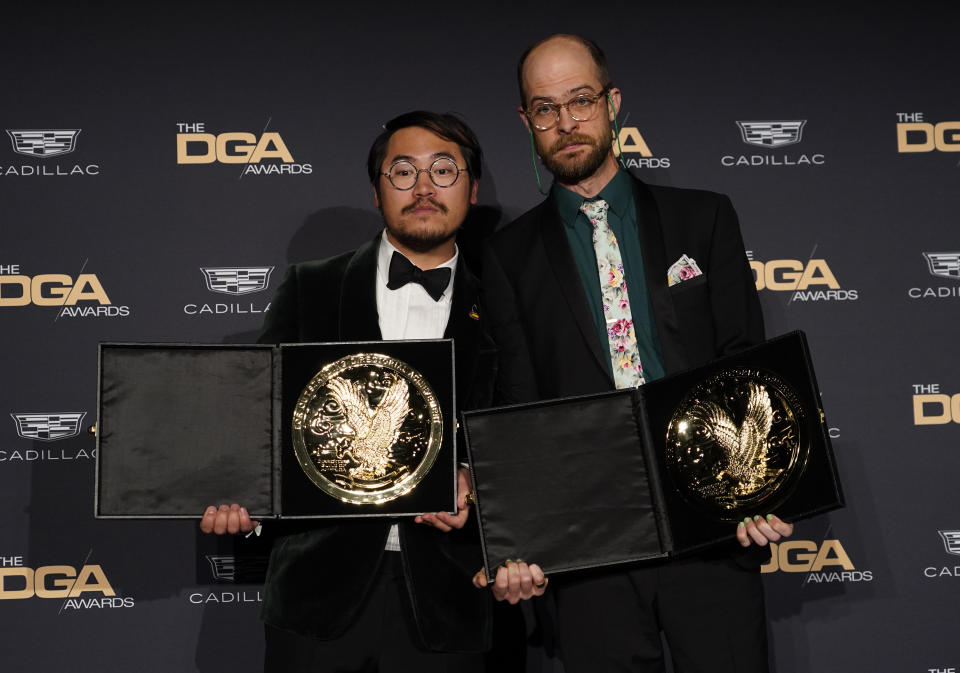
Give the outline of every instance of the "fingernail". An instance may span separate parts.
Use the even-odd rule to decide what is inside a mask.
[[[771,514],[767,514],[766,517],[767,521],[772,521],[773,517],[773,515]]]
[[[216,512],[217,510],[217,508],[213,506],[211,506],[207,508],[206,513],[211,514]]]
[[[754,521],[758,523],[761,517],[759,515],[755,515],[754,517]]]
[[[750,518],[749,517],[745,517],[743,524],[746,524],[750,522]]]
[[[742,529],[743,528],[745,527],[745,523],[743,522],[739,522],[738,527]]]
[[[246,508],[245,507],[241,507],[241,513],[248,516],[248,512]]]

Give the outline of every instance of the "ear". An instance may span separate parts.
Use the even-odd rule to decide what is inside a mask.
[[[469,205],[476,205],[478,201],[478,192],[479,180],[472,180]]]
[[[522,106],[518,106],[517,111],[523,124],[528,131],[532,131],[531,130],[528,117],[525,114]]]
[[[373,188],[374,205],[376,209],[380,210],[381,206],[377,187],[375,185]]]
[[[621,107],[621,91],[617,88],[611,88],[607,95],[608,108],[610,121],[613,121],[616,117]]]

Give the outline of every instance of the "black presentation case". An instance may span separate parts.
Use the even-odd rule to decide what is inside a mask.
[[[99,370],[95,512],[96,518],[199,518],[208,505],[239,503],[257,519],[388,516],[412,516],[425,512],[456,511],[455,385],[452,339],[433,340],[261,345],[227,345],[102,343],[99,349]],[[439,402],[443,420],[442,441],[435,463],[420,483],[410,492],[382,504],[349,504],[330,496],[313,484],[297,462],[292,443],[291,415],[302,390],[321,367],[340,358],[362,352],[380,353],[405,362],[426,377]]]

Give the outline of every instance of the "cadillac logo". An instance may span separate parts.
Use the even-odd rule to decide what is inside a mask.
[[[74,151],[77,137],[81,129],[65,130],[7,130],[7,132],[11,139],[14,151],[19,154],[32,157],[47,158],[69,153]]]
[[[736,121],[740,129],[743,141],[748,144],[768,148],[775,148],[799,143],[806,120],[796,121]]]
[[[201,268],[208,290],[219,293],[234,295],[250,294],[264,290],[268,286],[270,277],[274,267],[261,267]]]

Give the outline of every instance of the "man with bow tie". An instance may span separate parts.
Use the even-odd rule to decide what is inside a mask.
[[[389,120],[369,151],[367,169],[386,229],[358,250],[331,258],[291,266],[271,305],[261,342],[305,342],[455,338],[456,396],[460,409],[490,404],[496,350],[483,331],[477,279],[468,270],[456,244],[456,235],[472,204],[476,204],[482,154],[476,135],[454,115],[417,111]],[[490,645],[490,597],[472,587],[469,581],[480,557],[477,526],[467,526],[469,476],[463,467],[458,476],[458,514],[430,513],[393,524],[384,519],[299,524],[269,523],[284,532],[274,544],[268,568],[262,612],[266,630],[266,671],[417,671],[482,670],[482,652]],[[201,522],[201,530],[222,534],[250,531],[257,527],[243,507],[209,507]]]
[[[493,335],[499,349],[498,401],[513,403],[594,393],[635,386],[755,345],[765,338],[761,310],[733,207],[727,197],[712,192],[646,185],[620,167],[613,150],[612,125],[620,108],[621,92],[612,82],[603,52],[594,42],[574,35],[555,35],[532,46],[519,61],[520,117],[554,182],[546,200],[494,235],[484,263],[484,296]],[[661,631],[667,640],[677,673],[763,671],[767,669],[766,623],[759,569],[768,543],[792,533],[792,526],[764,511],[732,528],[728,547],[688,558],[571,573],[553,578],[549,588],[556,596],[559,643],[567,673],[620,670],[660,672],[664,670]],[[543,594],[548,589],[541,569],[529,559],[499,569],[493,590],[496,598],[512,602]],[[487,580],[478,573],[474,583],[484,586]]]

